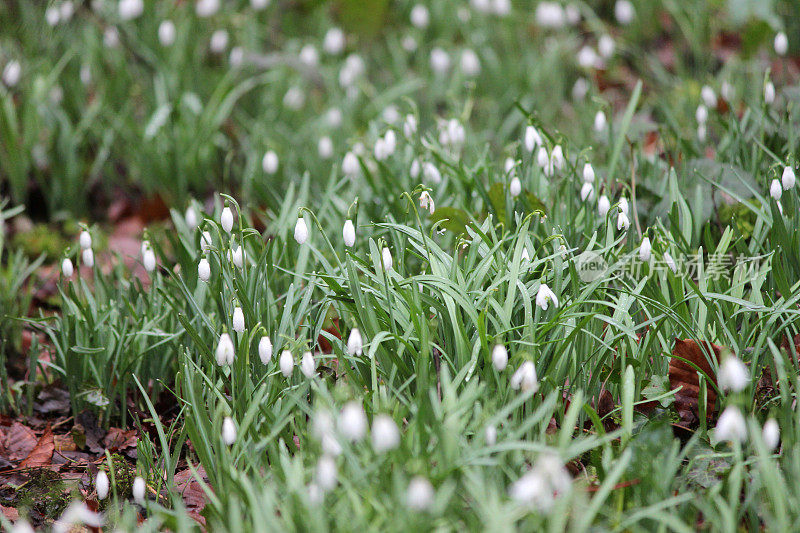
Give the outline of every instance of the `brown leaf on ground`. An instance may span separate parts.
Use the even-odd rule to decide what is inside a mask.
[[[110,428],[103,440],[103,443],[106,448],[111,451],[121,451],[136,446],[138,441],[138,433],[136,429],[124,430],[120,428]]]
[[[37,444],[37,439],[32,429],[16,421],[9,428],[2,431],[2,446],[6,451],[8,460],[16,462],[26,458]]]
[[[49,466],[51,464],[53,455],[55,449],[54,438],[50,426],[48,426],[34,447],[29,454],[20,464],[20,468],[25,468]]]
[[[703,342],[699,343],[690,339],[682,340],[676,338],[674,347],[669,365],[669,380],[671,389],[681,388],[676,394],[674,404],[683,426],[696,427],[699,423],[699,384],[698,369],[716,385],[716,375],[709,361],[712,356],[717,364],[721,353],[721,347],[711,343]],[[706,413],[708,420],[713,417],[717,395],[714,387],[708,385],[707,390],[707,398]]]
[[[204,526],[205,524],[205,518],[200,514],[204,508],[207,502],[206,495],[199,482],[195,479],[191,469],[188,468],[175,474],[174,479],[175,488],[182,496],[185,505],[191,517]],[[205,480],[208,479],[202,466],[197,466],[197,473]]]
[[[6,519],[12,522],[16,522],[19,518],[19,513],[17,509],[13,507],[7,507],[0,505],[0,510]]]

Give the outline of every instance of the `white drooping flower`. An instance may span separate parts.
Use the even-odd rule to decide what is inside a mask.
[[[492,363],[494,367],[498,372],[502,372],[506,368],[508,361],[508,353],[506,347],[502,344],[497,344],[493,347],[491,355]]]
[[[651,243],[649,237],[645,236],[642,240],[639,249],[639,257],[642,262],[647,263],[650,261],[652,249]]]
[[[301,48],[298,58],[301,64],[307,67],[311,68],[317,66],[319,62],[319,54],[316,48],[313,44],[307,44]]]
[[[521,504],[532,507],[542,513],[549,513],[557,499],[571,490],[572,479],[560,458],[551,453],[543,453],[537,460],[533,468],[510,486],[509,495],[516,501]]]
[[[203,282],[207,282],[210,280],[211,272],[209,261],[205,258],[202,258],[198,264],[198,278]]]
[[[213,32],[209,44],[209,48],[212,53],[219,54],[223,53],[227,48],[229,39],[229,35],[227,31],[223,29],[220,29]]]
[[[240,333],[245,331],[245,321],[242,309],[241,307],[236,307],[234,310],[232,320],[233,326],[233,330]]]
[[[618,205],[621,213],[622,212],[626,214],[626,215],[630,214],[629,205],[627,198],[623,196],[619,200]]]
[[[176,37],[176,28],[174,23],[170,20],[165,20],[160,23],[158,30],[158,35],[159,41],[161,45],[167,47],[171,46],[174,42]]]
[[[289,378],[293,372],[294,364],[294,360],[292,355],[289,350],[283,350],[279,360],[279,364],[280,370],[284,377]]]
[[[408,114],[405,118],[403,125],[404,136],[409,139],[417,133],[418,129],[418,122],[416,116],[412,114]]]
[[[726,358],[722,363],[719,370],[718,383],[723,390],[729,390],[733,392],[740,392],[746,388],[750,380],[749,372],[745,364],[735,356],[731,355]]]
[[[220,221],[222,227],[225,232],[231,233],[233,226],[234,222],[234,218],[231,208],[226,206],[221,212]]]
[[[432,505],[434,497],[434,489],[430,482],[425,478],[421,476],[416,476],[410,481],[406,495],[406,503],[409,509],[416,511],[423,511],[428,509]]]
[[[209,231],[203,231],[201,235],[201,239],[200,243],[201,247],[201,251],[205,253],[205,252],[209,251],[212,245],[212,239],[211,235]]]
[[[350,333],[347,343],[347,350],[350,355],[362,355],[363,347],[363,341],[362,337],[358,328],[353,328]]]
[[[703,123],[698,125],[697,132],[697,137],[700,142],[705,142],[707,137],[707,128],[706,124]]]
[[[551,1],[543,1],[538,3],[535,14],[536,21],[539,26],[546,28],[558,29],[562,27],[566,24],[566,14],[563,7],[560,3]]]
[[[420,196],[420,207],[423,209],[428,209],[430,214],[433,214],[435,211],[435,204],[433,199],[430,195],[428,191],[423,191]]]
[[[675,261],[672,256],[668,252],[664,252],[663,258],[668,267],[673,273],[677,273],[677,265]]]
[[[593,183],[595,179],[595,173],[593,168],[591,164],[586,163],[583,168],[582,176],[584,182]]]
[[[266,174],[272,175],[276,173],[278,169],[279,164],[279,160],[277,154],[273,150],[268,150],[264,155],[262,161],[262,168]]]
[[[261,337],[258,346],[258,353],[260,361],[265,365],[270,361],[273,353],[273,346],[269,337],[265,335]]]
[[[514,176],[511,181],[509,185],[509,191],[512,197],[515,197],[519,196],[522,190],[521,180],[516,176]]]
[[[326,492],[336,487],[338,474],[335,461],[332,457],[324,456],[319,459],[316,469],[315,476],[316,484],[321,490]]]
[[[223,421],[222,426],[222,438],[225,445],[229,446],[233,445],[236,440],[237,434],[236,428],[234,423],[231,417],[226,416]]]
[[[430,56],[430,62],[432,70],[439,75],[445,74],[450,68],[450,56],[446,51],[439,47],[436,47],[432,49]]]
[[[715,430],[715,438],[719,441],[727,441],[732,442],[736,441],[743,442],[747,439],[747,432],[745,419],[737,406],[728,406],[719,417]]]
[[[103,524],[103,519],[102,515],[90,510],[84,502],[75,502],[70,504],[58,520],[53,524],[52,533],[66,533],[73,530],[76,525],[80,526],[85,525],[94,528],[100,528]]]
[[[601,217],[605,217],[609,211],[611,206],[610,201],[606,195],[601,195],[598,201],[598,212]]]
[[[617,0],[614,11],[616,20],[623,25],[627,25],[632,22],[635,14],[634,6],[630,0]]]
[[[602,64],[602,60],[595,50],[590,46],[586,45],[581,48],[577,54],[576,59],[579,65],[584,68],[599,68]]]
[[[541,283],[537,292],[536,301],[536,305],[543,310],[547,310],[551,301],[554,307],[559,307],[559,303],[558,299],[556,295],[550,288],[547,284]]]
[[[191,230],[197,227],[199,223],[197,213],[194,207],[191,205],[186,209],[185,216],[185,221],[187,225]]]
[[[782,194],[782,187],[781,182],[777,179],[773,179],[770,186],[770,194],[772,198],[776,201],[780,201]]]
[[[384,270],[391,270],[393,266],[393,260],[391,252],[387,246],[382,249],[382,261]]]
[[[124,21],[135,19],[143,13],[144,5],[142,0],[120,0],[118,7],[119,18]]]
[[[713,89],[709,85],[704,85],[701,90],[701,98],[704,104],[707,108],[714,109],[717,105],[717,97]]]
[[[46,9],[45,14],[45,19],[48,25],[52,27],[57,25],[60,20],[60,14],[59,9],[55,6],[51,6]]]
[[[116,27],[112,26],[108,26],[105,30],[103,34],[103,42],[105,47],[111,49],[117,48],[119,45],[119,33]]]
[[[155,270],[157,261],[156,262],[156,257],[152,249],[148,248],[144,253],[143,258],[143,266],[147,272],[152,272]]]
[[[431,162],[425,162],[422,166],[422,170],[423,176],[426,180],[434,184],[440,184],[442,179],[441,174],[437,167]]]
[[[488,446],[494,446],[497,441],[497,428],[493,425],[487,425],[484,432],[484,440]]]
[[[400,444],[400,433],[396,423],[390,416],[384,414],[380,414],[374,417],[371,431],[372,443],[373,449],[378,453],[382,453],[395,448]]]
[[[294,231],[294,238],[298,244],[303,245],[307,241],[309,232],[305,221],[303,217],[298,217]]]
[[[91,248],[92,244],[92,236],[87,230],[83,230],[79,237],[79,243],[81,248],[85,250]]]
[[[471,49],[465,49],[461,54],[459,66],[463,74],[468,77],[474,77],[480,74],[481,68],[480,60],[477,54]]]
[[[350,54],[345,60],[345,62],[339,73],[339,82],[342,88],[347,88],[354,86],[357,81],[364,73],[366,69],[363,59],[358,54]]]
[[[374,149],[374,156],[377,161],[383,161],[389,157],[390,153],[386,145],[385,139],[381,137],[375,140]]]
[[[232,263],[238,268],[242,269],[245,261],[246,254],[242,246],[237,245],[236,248],[229,250],[229,258]]]
[[[358,158],[352,151],[348,151],[343,158],[342,163],[342,170],[345,175],[349,177],[354,177],[359,174],[360,168]]]
[[[780,442],[780,428],[777,422],[774,418],[770,418],[765,423],[762,430],[762,437],[766,446],[770,451],[776,449]]]
[[[427,7],[421,4],[416,4],[412,9],[410,15],[410,20],[413,26],[420,29],[425,29],[429,25],[430,17]]]
[[[600,133],[606,130],[607,125],[607,121],[605,113],[600,109],[595,115],[593,127],[594,127],[595,132]]]
[[[504,166],[504,173],[508,174],[510,172],[513,170],[517,163],[512,157],[508,157],[505,161]]]
[[[362,404],[358,401],[349,401],[341,410],[337,424],[338,429],[341,435],[346,439],[352,441],[358,441],[364,438],[367,428],[367,421]]]
[[[696,119],[699,124],[706,124],[708,117],[708,108],[703,104],[699,104],[696,110]]]
[[[509,383],[510,387],[515,390],[521,390],[524,392],[531,390],[535,392],[539,387],[536,371],[533,362],[529,361],[526,361],[521,364],[517,370],[512,376]]]
[[[767,81],[764,88],[764,100],[766,104],[770,105],[774,102],[776,94],[775,87],[771,81]]]
[[[329,159],[333,156],[334,150],[333,142],[329,136],[324,136],[319,139],[318,144],[318,153],[321,159],[325,160]]]
[[[511,11],[511,0],[492,0],[492,12],[499,17],[503,17],[508,15]]]
[[[594,197],[594,188],[593,184],[589,182],[585,182],[582,186],[580,193],[581,200],[584,202],[591,202]]]
[[[534,149],[541,146],[543,142],[541,137],[537,129],[532,125],[526,126],[524,137],[524,144],[527,151],[531,153],[535,150]]]
[[[783,171],[781,179],[782,185],[784,190],[788,190],[794,187],[796,182],[796,177],[794,169],[790,166],[786,166]]]
[[[316,371],[316,362],[313,355],[310,351],[305,351],[301,360],[300,367],[302,372],[305,377],[310,379],[315,375]]]
[[[256,11],[260,11],[268,7],[271,1],[272,0],[250,0],[250,4],[252,8]]]
[[[337,27],[331,27],[326,33],[323,39],[323,50],[330,55],[338,55],[344,50],[346,43],[346,37],[343,31]]]
[[[334,129],[338,129],[342,125],[343,119],[343,114],[341,110],[337,107],[332,107],[327,111],[326,116],[326,121],[329,127]]]
[[[565,160],[562,147],[560,145],[556,145],[553,149],[550,156],[550,162],[553,168],[554,169],[559,171],[563,170],[565,164]]]
[[[590,87],[588,82],[585,77],[579,77],[575,82],[571,91],[572,99],[577,102],[583,101],[588,93]],[[602,64],[602,61],[597,63]]]
[[[305,103],[306,95],[302,88],[295,86],[291,86],[284,95],[283,101],[283,105],[288,109],[296,111],[302,109]]]
[[[617,224],[617,230],[627,231],[630,226],[630,221],[628,216],[625,212],[621,211],[618,215]]]
[[[89,249],[82,250],[81,256],[83,264],[90,268],[94,266],[94,255],[92,249],[88,248]]]
[[[228,333],[221,333],[215,353],[217,363],[219,366],[232,365],[235,357],[235,350],[233,342]]]
[[[107,497],[109,493],[110,485],[109,479],[105,471],[100,470],[97,475],[95,481],[95,486],[98,500],[103,500]]]
[[[397,144],[396,134],[394,130],[390,129],[385,133],[384,138],[384,142],[388,155],[390,155],[394,153],[396,149],[396,142]]]
[[[195,6],[195,10],[198,17],[205,18],[210,17],[214,15],[219,11],[220,7],[220,0],[198,0]]]
[[[603,59],[609,59],[613,55],[615,48],[615,43],[612,37],[607,34],[603,34],[598,40],[598,51]]]
[[[350,247],[354,246],[356,238],[355,228],[352,220],[347,219],[343,226],[343,239],[345,246]]]
[[[136,476],[133,482],[132,487],[132,494],[135,502],[141,505],[145,502],[146,489],[146,485],[144,480],[142,477]]]
[[[545,173],[549,175],[551,173],[550,164],[550,157],[545,147],[544,146],[540,146],[537,152],[537,165],[541,168],[545,170]]]
[[[782,32],[777,33],[774,39],[774,49],[777,54],[781,56],[787,55],[788,47],[788,39],[786,33]]]

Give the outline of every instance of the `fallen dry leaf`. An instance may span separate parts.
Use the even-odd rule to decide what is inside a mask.
[[[103,443],[106,448],[111,451],[118,451],[128,449],[136,446],[138,441],[138,433],[136,429],[124,430],[120,428],[110,428],[103,440]]]
[[[14,462],[23,460],[27,457],[37,444],[37,440],[33,430],[19,422],[15,421],[10,428],[3,431],[3,436],[2,443],[7,453],[7,459]]]
[[[709,361],[710,356],[714,358],[715,362],[719,361],[721,347],[711,343],[703,342],[699,344],[695,341],[690,339],[682,340],[676,338],[674,347],[669,365],[669,380],[671,389],[681,388],[676,394],[674,404],[683,425],[695,428],[699,422],[699,384],[698,369],[716,385],[716,375]],[[706,414],[708,419],[713,417],[717,395],[713,386],[707,386],[707,397]]]
[[[20,464],[20,468],[26,468],[47,466],[51,464],[53,455],[55,448],[53,434],[49,425],[48,425],[36,444],[29,454]]]

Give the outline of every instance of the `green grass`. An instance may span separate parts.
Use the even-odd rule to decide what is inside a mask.
[[[627,27],[613,20],[613,2],[578,3],[580,26],[542,29],[532,7],[517,2],[508,18],[468,9],[469,20],[457,18],[461,2],[431,3],[431,24],[425,30],[408,25],[409,2],[380,2],[374,20],[359,16],[359,2],[296,2],[255,12],[244,2],[231,2],[210,19],[197,18],[190,5],[146,1],[142,17],[120,23],[114,2],[96,12],[81,4],[70,22],[48,27],[42,5],[19,2],[0,8],[0,59],[20,58],[23,76],[15,87],[0,86],[0,177],[14,204],[22,205],[50,220],[99,217],[95,199],[118,189],[161,195],[172,208],[170,223],[147,230],[157,268],[85,268],[58,281],[60,307],[54,315],[27,316],[29,301],[9,299],[39,265],[0,237],[0,360],[17,353],[22,324],[44,331],[53,355],[38,383],[19,383],[0,398],[4,411],[23,413],[37,386],[53,380],[69,390],[73,414],[91,408],[105,425],[155,425],[156,432],[140,432],[136,470],[162,498],[136,503],[114,481],[104,520],[123,530],[135,528],[137,510],[145,519],[142,529],[197,529],[172,481],[179,463],[190,463],[208,496],[204,517],[211,530],[598,530],[669,531],[760,529],[787,531],[798,529],[797,352],[800,258],[798,189],[783,190],[779,205],[770,196],[770,182],[795,163],[798,144],[797,76],[771,49],[774,33],[797,26],[797,7],[788,1],[745,6],[735,2],[634,2],[637,17]],[[712,342],[747,363],[750,381],[741,392],[722,391],[711,375],[700,379],[700,423],[681,422],[674,404],[681,393],[666,379],[675,338]],[[401,435],[397,447],[376,451],[371,432],[352,440],[342,409],[360,405],[371,428],[379,415],[393,420]],[[320,42],[333,23],[347,29],[347,52],[305,69],[295,58],[303,44]],[[578,49],[613,34],[616,50],[602,70],[587,70],[575,63]],[[745,413],[746,441],[719,442],[714,433],[718,414],[731,405]],[[248,51],[240,68],[207,51],[209,35],[224,26],[233,44]],[[524,142],[526,126],[536,126],[548,155],[559,145],[564,167],[548,173]],[[704,84],[719,93],[729,83],[724,105],[709,109],[705,141],[698,136],[695,114]],[[338,81],[348,53],[361,53],[367,68],[352,98]],[[431,72],[429,53],[437,45],[450,52],[453,70],[444,76]],[[479,55],[482,73],[467,80],[457,65],[465,47]],[[176,24],[178,38],[170,48],[159,45],[156,28],[167,16]],[[742,36],[735,55],[722,62],[718,42],[721,32]],[[223,332],[234,341],[234,364],[218,365],[216,351]],[[514,375],[528,361],[536,367],[536,387],[516,387]],[[177,405],[177,418],[165,428],[155,407],[165,396]],[[410,503],[408,490],[420,476],[432,484],[432,495]],[[772,417],[780,426],[780,447],[767,446],[761,428]],[[589,251],[610,268],[589,279],[581,266]],[[306,89],[304,108],[287,109],[283,97],[295,85]],[[580,200],[585,163],[594,168],[593,200]],[[122,44],[105,50],[102,31],[117,22]],[[358,155],[359,172],[346,176],[340,165],[348,150]],[[281,163],[273,175],[261,168],[265,150],[275,150]],[[498,371],[491,356],[498,343],[508,350],[508,366]],[[392,130],[397,150],[382,159],[374,154]],[[263,364],[257,348],[263,335],[272,339],[272,356]],[[346,247],[341,230],[347,219],[355,224],[355,246]],[[776,83],[777,101],[765,104],[762,90],[768,77]],[[558,299],[543,309],[536,298],[545,283]],[[644,234],[652,242],[652,259],[643,263],[638,252]],[[307,224],[308,239],[301,244],[294,238],[298,216]],[[585,99],[571,98],[578,77],[589,81]],[[347,350],[352,330],[361,332],[363,351]],[[81,263],[78,237],[62,256]],[[656,50],[667,42],[675,62],[666,66]],[[620,231],[617,219],[627,200],[630,228]],[[220,223],[224,206],[235,214],[232,232]],[[418,41],[418,52],[406,53],[400,41],[410,35]],[[592,128],[598,109],[609,117],[607,130]],[[322,135],[332,139],[333,156],[318,153]],[[222,434],[227,416],[237,429],[232,444]],[[287,378],[279,363],[285,350],[295,365]],[[403,133],[407,113],[419,122],[418,132]],[[201,258],[210,263],[210,280],[198,279]],[[316,370],[305,375],[301,359],[312,353]],[[433,214],[419,205],[423,192],[436,202]],[[235,331],[234,309],[242,308],[245,330]],[[341,126],[326,121],[330,108],[341,110]],[[197,228],[185,220],[187,204],[199,215]],[[712,392],[718,397],[707,419],[704,398]],[[106,230],[100,222],[89,226],[98,243]],[[245,253],[241,267],[229,258],[239,246]],[[449,142],[458,125],[463,125],[464,142]],[[610,201],[607,215],[597,212],[601,194]],[[85,64],[93,74],[87,87],[79,79]],[[390,105],[400,117],[393,125],[385,119]],[[64,91],[60,103],[49,96],[56,84]],[[3,204],[0,220],[20,215]],[[519,502],[522,488],[537,494]],[[522,193],[511,194],[514,177]]]

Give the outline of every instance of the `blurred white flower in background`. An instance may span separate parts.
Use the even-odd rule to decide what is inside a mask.
[[[741,360],[730,354],[722,363],[719,370],[718,383],[723,390],[729,390],[733,392],[741,392],[746,388],[750,380],[750,375],[746,366]]]
[[[337,469],[335,461],[332,457],[324,456],[319,459],[316,469],[315,476],[316,483],[322,491],[329,491],[336,487],[337,483]]]
[[[109,479],[105,471],[99,470],[95,479],[95,487],[97,495],[98,500],[104,500],[108,496],[110,487]]]
[[[766,446],[770,450],[776,449],[780,442],[780,428],[777,422],[774,418],[770,418],[765,423],[762,430],[762,437]]]
[[[708,110],[704,104],[699,104],[696,110],[695,117],[699,124],[705,124],[708,118]]]
[[[571,94],[573,101],[579,102],[584,100],[590,88],[589,83],[585,77],[579,77],[575,82],[572,89]]]
[[[562,5],[559,2],[545,1],[538,3],[535,14],[537,24],[545,28],[552,28],[556,29],[561,28],[566,24],[566,14]]]
[[[209,48],[212,53],[219,54],[223,53],[227,48],[229,39],[229,35],[227,31],[223,29],[218,29],[212,33],[209,44]]]
[[[605,59],[609,59],[613,55],[615,48],[615,43],[612,37],[607,34],[603,34],[598,41],[598,51],[601,56]]]
[[[146,484],[143,478],[137,475],[134,479],[132,486],[132,494],[134,501],[140,505],[143,505],[145,501],[146,489]]]
[[[318,144],[318,153],[321,159],[327,160],[331,158],[334,152],[334,148],[332,140],[329,136],[324,136],[319,139]]]
[[[257,11],[260,11],[266,8],[270,5],[270,0],[250,0],[250,4],[253,9]]]
[[[498,372],[502,372],[506,368],[508,361],[508,353],[506,347],[502,344],[496,344],[493,348],[491,353],[491,357],[492,363],[494,367]]]
[[[176,37],[176,28],[174,23],[170,20],[165,20],[160,23],[158,30],[158,35],[159,41],[161,45],[167,47],[171,46],[174,42]]]
[[[420,29],[424,29],[428,27],[430,20],[430,16],[427,7],[421,4],[416,4],[412,9],[410,13],[410,20],[412,24],[416,27]]]
[[[511,179],[509,186],[509,191],[512,197],[515,197],[519,196],[522,190],[521,180],[516,176]]]
[[[581,189],[580,194],[581,200],[584,202],[589,202],[593,201],[594,197],[594,187],[592,183],[588,182],[584,182]]]
[[[357,176],[360,170],[360,165],[357,157],[352,151],[348,151],[345,155],[342,161],[342,170],[345,175],[351,178]]]
[[[585,44],[579,51],[576,58],[579,65],[584,68],[598,68],[602,65],[602,61],[600,57],[591,46]]]
[[[286,92],[283,99],[283,103],[286,108],[296,111],[301,109],[305,103],[305,93],[299,86],[292,86]]]
[[[45,14],[45,19],[48,25],[52,27],[57,25],[60,20],[60,13],[58,7],[54,5],[52,5],[46,9]]]
[[[75,502],[70,504],[58,520],[53,524],[52,533],[66,533],[73,530],[74,526],[79,525],[85,525],[94,528],[100,528],[103,524],[103,520],[102,515],[90,510],[84,502]]]
[[[511,10],[511,0],[492,0],[492,11],[495,15],[500,16],[506,16],[510,14]]]
[[[220,0],[198,0],[195,6],[195,10],[198,17],[205,18],[210,17],[214,15],[219,11],[220,7]]]
[[[332,107],[326,112],[325,119],[329,127],[335,129],[339,128],[342,124],[343,120],[343,115],[341,110],[337,107]]]
[[[513,483],[509,489],[510,496],[519,503],[530,506],[543,513],[549,512],[557,499],[570,491],[572,479],[561,460],[556,455],[549,453],[543,453],[539,457],[531,470]]]
[[[337,421],[337,426],[340,433],[345,439],[352,441],[358,441],[364,438],[367,428],[367,421],[362,404],[358,401],[353,400],[344,405]]]
[[[464,49],[461,54],[459,66],[463,74],[468,77],[474,77],[480,74],[481,68],[480,60],[475,52],[471,49]]]
[[[776,95],[775,87],[772,82],[768,80],[764,87],[764,100],[766,104],[770,105],[774,102]]]
[[[390,416],[383,414],[379,414],[374,417],[371,433],[373,449],[378,453],[382,453],[395,448],[400,444],[400,433],[396,424]]]
[[[318,66],[319,61],[319,54],[315,46],[311,44],[305,44],[300,51],[298,58],[300,62],[305,66],[310,68]]]
[[[433,71],[438,75],[446,74],[450,68],[450,56],[445,50],[440,47],[436,47],[431,50],[430,57],[430,64]]]
[[[708,85],[704,85],[701,90],[701,98],[704,104],[707,108],[712,109],[716,108],[717,104],[717,97],[713,89]]]
[[[529,361],[524,361],[512,376],[509,382],[510,387],[514,390],[521,390],[522,392],[531,391],[535,392],[539,388],[536,371],[533,362]]]
[[[232,48],[229,56],[229,62],[232,67],[237,67],[241,66],[244,60],[245,54],[244,50],[241,46],[237,46]]]
[[[634,6],[630,0],[617,0],[614,11],[615,17],[620,24],[627,25],[633,21],[635,14]]]
[[[788,52],[788,39],[786,33],[782,32],[777,33],[774,39],[774,50],[778,55],[783,56]]]
[[[323,39],[323,48],[324,52],[330,55],[338,55],[342,53],[346,44],[346,38],[344,33],[339,27],[335,27],[328,29]]]
[[[222,438],[225,445],[230,446],[235,442],[237,434],[236,428],[234,423],[231,417],[225,417],[223,421],[222,428]]]
[[[406,503],[409,508],[415,511],[423,511],[427,509],[432,505],[434,496],[434,489],[430,482],[425,478],[421,476],[416,476],[410,481],[406,495]]]
[[[269,336],[261,336],[258,346],[258,352],[260,361],[265,365],[270,361],[273,353],[273,346]]]
[[[430,162],[425,162],[422,166],[422,172],[425,179],[430,182],[434,184],[439,184],[442,180],[440,172],[434,164]]]
[[[104,29],[103,40],[105,48],[113,49],[119,47],[119,33],[116,27],[111,26]]]
[[[82,263],[86,266],[90,268],[94,266],[94,255],[92,249],[86,249],[81,252]]]
[[[15,60],[10,60],[5,66],[2,73],[2,79],[4,84],[8,87],[13,87],[17,85],[21,78],[22,69],[19,61]]]
[[[593,126],[595,132],[600,133],[606,130],[607,125],[607,121],[605,113],[600,109],[595,115]]]
[[[719,418],[714,433],[714,435],[717,441],[727,441],[731,442],[735,441],[744,442],[747,438],[746,422],[739,408],[735,406],[727,406]]]
[[[120,0],[118,7],[119,16],[121,20],[126,21],[134,19],[140,16],[143,12],[144,8],[144,4],[142,0]],[[63,12],[62,17],[63,19]]]
[[[273,150],[268,150],[264,155],[262,159],[262,168],[266,174],[272,175],[276,173],[278,169],[279,164],[279,160],[277,155]]]

